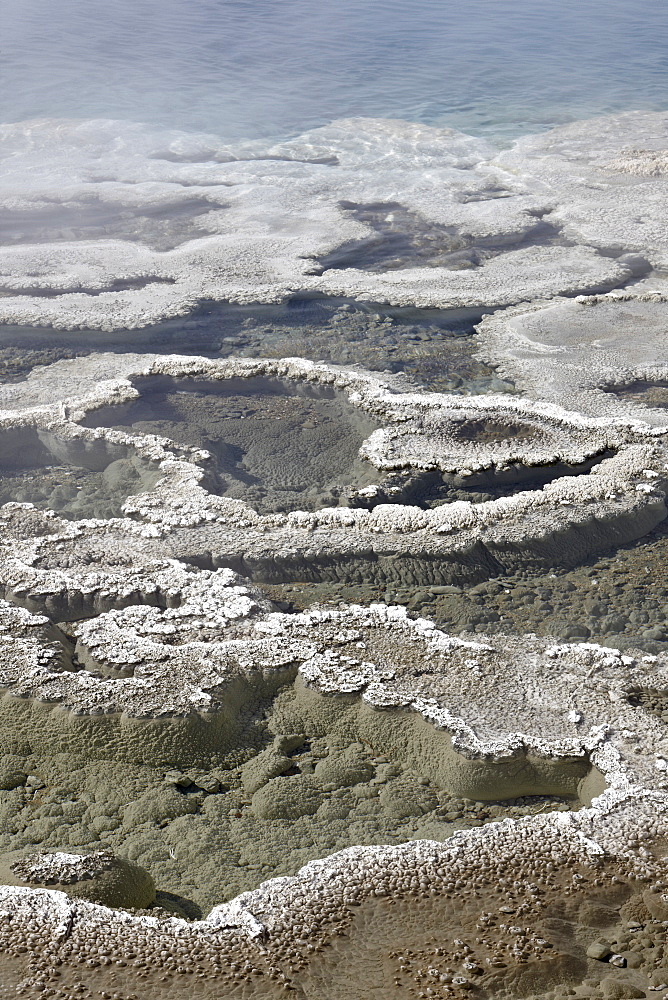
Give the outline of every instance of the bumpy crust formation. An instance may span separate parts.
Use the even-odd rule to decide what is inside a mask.
[[[7,435],[36,435],[52,452],[72,462],[100,467],[131,451],[144,465],[145,473],[161,474],[153,489],[127,498],[122,507],[138,523],[132,531],[167,540],[163,551],[180,558],[207,552],[211,567],[230,566],[260,582],[285,579],[356,579],[363,570],[365,578],[390,579],[406,573],[406,582],[437,583],[483,580],[493,571],[527,562],[573,564],[595,550],[642,535],[665,516],[663,481],[665,457],[662,436],[634,418],[590,418],[551,404],[497,396],[467,398],[399,393],[372,376],[294,359],[279,362],[99,355],[38,370],[11,391],[14,410],[4,418]],[[97,411],[110,423],[116,408],[121,420],[124,405],[139,397],[132,380],[146,387],[163,377],[187,387],[188,379],[221,387],[272,378],[295,396],[319,391],[344,393],[354,408],[382,425],[363,442],[359,453],[373,473],[435,474],[458,486],[510,486],[520,490],[523,481],[548,472],[546,486],[480,504],[462,501],[426,510],[399,502],[380,486],[361,487],[354,507],[327,507],[311,512],[259,515],[250,504],[213,494],[206,488],[209,459],[200,450],[170,446],[168,440],[101,427],[82,427],[79,422],[95,423]],[[55,395],[59,402],[43,404]]]
[[[549,217],[560,200],[572,200],[582,212],[580,189],[567,170],[555,175],[555,191],[544,181],[544,165],[522,177],[510,157],[493,160],[496,151],[486,143],[454,132],[406,123],[356,119],[337,123],[283,143],[227,146],[210,136],[144,134],[120,123],[36,123],[4,126],[3,192],[10,211],[20,211],[26,237],[1,252],[2,291],[0,316],[4,322],[102,330],[139,327],[188,312],[199,299],[274,303],[295,294],[340,295],[400,305],[448,308],[504,306],[541,297],[602,291],[622,285],[649,265],[634,252],[646,236],[621,185],[636,179],[633,196],[646,178],[618,170],[607,217],[621,218],[622,251],[616,259],[599,251],[619,244],[619,235],[596,227],[564,228]],[[397,211],[414,247],[434,236],[451,251],[426,260],[389,260],[387,267],[369,270],[364,257],[383,237],[356,216],[370,205],[385,227]],[[665,126],[665,115],[636,115],[631,128],[637,146]],[[73,218],[83,240],[60,242],[60,231],[71,227]],[[584,143],[595,148],[599,137],[583,128]],[[662,191],[662,176],[652,176],[652,191]],[[98,183],[100,161],[106,165],[105,184]],[[663,202],[656,198],[651,208],[658,218]],[[608,148],[611,163],[620,149]],[[526,150],[522,166],[533,165]],[[26,190],[26,171],[33,181]]]
[[[532,794],[569,796],[582,807],[497,822],[438,841],[351,847],[235,898],[196,921],[105,908],[151,906],[153,886],[127,867],[124,898],[104,896],[106,874],[128,864],[105,854],[10,858],[0,898],[0,940],[6,963],[0,994],[73,996],[185,996],[218,997],[350,997],[375,969],[379,996],[530,997],[575,983],[581,996],[632,998],[665,986],[668,883],[662,858],[666,828],[668,744],[664,734],[668,657],[526,636],[451,636],[385,603],[282,613],[263,596],[260,585],[293,580],[464,585],[519,567],[573,566],[591,554],[642,536],[666,517],[666,421],[662,407],[665,291],[657,274],[621,291],[604,291],[639,278],[665,258],[665,235],[634,221],[627,206],[640,201],[648,213],[665,203],[665,143],[653,141],[666,116],[633,115],[524,140],[492,162],[493,151],[474,140],[412,126],[343,123],[271,149],[186,148],[184,137],[148,138],[107,198],[121,205],[151,162],[155,196],[168,204],[176,185],[196,171],[200,203],[178,230],[145,222],[144,240],[129,251],[121,212],[116,239],[39,251],[28,245],[2,250],[4,319],[109,329],[182,313],[199,297],[276,301],[305,290],[421,305],[517,305],[482,322],[477,344],[525,394],[470,398],[403,392],[399,380],[297,359],[259,361],[102,354],[37,369],[23,382],[1,389],[0,430],[12,471],[52,462],[91,474],[62,498],[65,519],[22,500],[1,508],[0,732],[6,754],[35,747],[150,767],[210,767],[235,749],[248,718],[281,698],[278,740],[240,770],[258,816],[277,815],[276,781],[291,781],[286,747],[310,727],[418,763],[423,774],[463,797],[486,801]],[[249,396],[335,401],[326,420],[346,419],[361,439],[344,488],[334,492],[325,475],[310,508],[260,510],[236,474],[198,440],[145,430],[131,409],[167,392]],[[355,211],[388,198],[388,189],[412,192],[398,215],[426,266],[385,268]],[[432,484],[490,490],[494,499],[429,502]],[[451,225],[446,261],[426,259],[427,235]],[[319,808],[334,760],[300,785]],[[72,202],[85,201],[88,164],[69,162]],[[48,127],[33,126],[27,157],[50,138]],[[241,174],[245,191],[223,203],[221,190]],[[643,330],[631,346],[625,338],[630,315]],[[30,779],[7,769],[7,793]],[[105,147],[104,128],[88,125],[89,137]],[[373,162],[386,172],[373,183],[364,168]],[[259,218],[271,202],[273,235]],[[380,233],[397,223],[371,216]],[[434,209],[434,182],[448,202]],[[299,235],[281,222],[303,218]],[[84,983],[83,966],[94,969],[95,985]],[[536,220],[555,217],[549,235]],[[12,126],[9,143],[26,138]],[[212,163],[221,189],[211,189]]]

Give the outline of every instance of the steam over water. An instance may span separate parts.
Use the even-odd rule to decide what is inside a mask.
[[[35,118],[112,118],[216,134],[225,140],[294,134],[341,117],[399,118],[504,139],[577,119],[629,109],[662,110],[667,104],[666,46],[668,6],[660,0],[558,0],[469,0],[338,0],[329,3],[312,0],[113,0],[98,5],[84,0],[3,0],[0,69],[0,121],[9,122]]]

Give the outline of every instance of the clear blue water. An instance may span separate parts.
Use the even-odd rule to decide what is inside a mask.
[[[0,0],[0,122],[38,117],[117,118],[189,130],[207,130],[229,139],[294,134],[340,117],[367,116],[409,119],[503,139],[587,116],[632,109],[661,110],[668,107],[668,4],[661,0],[425,0],[141,0]]]

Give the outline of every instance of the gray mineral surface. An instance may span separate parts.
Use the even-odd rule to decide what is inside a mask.
[[[226,145],[212,137],[137,135],[131,156],[111,147],[103,126],[62,122],[57,137],[63,168],[46,171],[44,154],[56,140],[47,122],[7,126],[1,209],[22,216],[0,251],[0,999],[141,1000],[364,1000],[543,1000],[663,997],[668,989],[668,247],[663,220],[668,202],[668,115],[639,112],[562,126],[502,150],[451,130],[371,119],[344,120],[287,141]]]

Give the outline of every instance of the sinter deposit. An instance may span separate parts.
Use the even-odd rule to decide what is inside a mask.
[[[40,338],[0,386],[0,998],[296,998],[307,1000],[662,997],[668,989],[668,673],[666,496],[668,492],[668,246],[665,229],[668,115],[636,113],[558,128],[501,152],[474,138],[402,122],[343,121],[282,143],[227,146],[215,139],[107,122],[4,125],[3,206],[10,236],[0,251],[0,317],[9,331],[41,326]],[[338,302],[314,339],[301,330],[292,351],[288,321],[246,319],[241,334],[196,352],[197,321],[179,321],[203,302],[289,309],[320,296]],[[441,331],[481,320],[475,331],[439,354]],[[391,316],[364,309],[406,309],[396,334]],[[428,311],[411,328],[411,308]],[[396,346],[402,361],[381,363]]]

